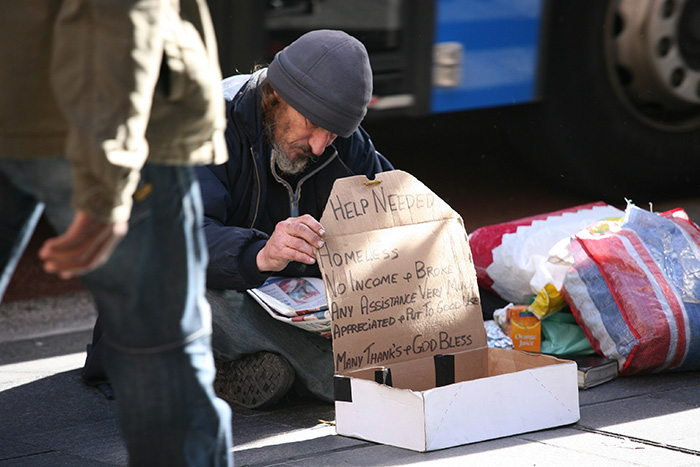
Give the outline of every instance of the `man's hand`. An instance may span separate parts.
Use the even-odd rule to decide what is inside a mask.
[[[128,230],[128,222],[113,224],[106,223],[99,221],[79,210],[65,233],[57,237],[49,239],[45,242],[39,252],[39,256],[44,262],[44,271],[57,274],[63,279],[67,279],[90,272],[106,262],[118,243],[126,234]]]
[[[262,272],[277,272],[285,268],[289,262],[294,261],[310,264],[314,264],[316,260],[314,250],[323,246],[323,238],[325,231],[320,223],[310,215],[306,214],[300,217],[287,219],[278,223],[273,233],[263,249],[258,252],[257,259],[258,269]]]

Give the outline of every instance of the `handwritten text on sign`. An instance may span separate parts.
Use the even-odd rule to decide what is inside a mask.
[[[332,334],[336,351],[336,370],[345,371],[421,355],[464,350],[475,343],[468,326],[459,325],[459,321],[468,307],[478,306],[479,300],[474,277],[462,224],[455,219],[442,219],[435,221],[381,228],[344,235],[328,235],[324,246],[317,255],[326,286],[332,319]],[[408,210],[413,217],[420,210],[432,211],[439,200],[433,193],[396,194],[378,187],[362,196],[332,194],[326,212],[332,212],[331,218],[335,223],[356,222],[363,216],[374,216]],[[336,345],[346,340],[352,345]]]
[[[342,200],[339,195],[331,196],[328,202],[337,221],[351,219],[372,213],[404,211],[414,209],[431,209],[435,203],[436,197],[433,193],[401,194],[393,193],[386,193],[382,186],[377,189],[371,191],[371,196],[357,199]]]

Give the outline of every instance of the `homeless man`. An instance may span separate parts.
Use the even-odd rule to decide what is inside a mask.
[[[271,318],[244,290],[261,286],[270,275],[321,277],[315,261],[315,249],[323,245],[323,228],[319,222],[334,181],[342,177],[364,174],[370,178],[393,167],[375,148],[369,136],[359,125],[366,113],[372,90],[372,74],[366,49],[358,40],[341,31],[319,30],[305,34],[276,55],[269,67],[248,75],[235,76],[224,80],[229,158],[226,164],[198,168],[205,212],[205,230],[210,257],[207,273],[208,298],[212,307],[214,323],[213,343],[217,360],[217,393],[226,400],[250,408],[267,407],[281,398],[291,387],[327,401],[333,401],[333,359],[331,340]]]

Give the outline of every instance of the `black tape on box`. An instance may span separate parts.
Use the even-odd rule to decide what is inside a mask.
[[[375,382],[389,386],[392,386],[392,381],[391,372],[390,368],[384,368],[380,370],[375,370]]]
[[[352,393],[351,382],[350,378],[336,375],[334,378],[334,397],[335,401],[352,402]]]
[[[455,370],[454,355],[435,355],[434,359],[436,382],[435,386],[439,387],[455,383]]]

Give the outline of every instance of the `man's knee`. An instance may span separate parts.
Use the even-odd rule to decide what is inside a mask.
[[[239,314],[245,310],[249,310],[258,306],[256,302],[245,293],[240,292],[233,290],[229,290],[207,289],[206,294],[206,298],[210,305],[214,319],[217,319],[217,317],[228,316],[232,314]]]

